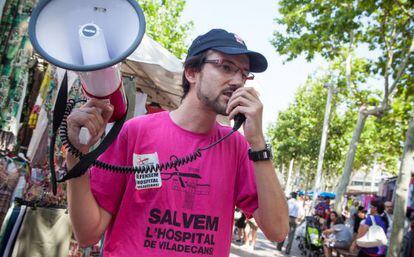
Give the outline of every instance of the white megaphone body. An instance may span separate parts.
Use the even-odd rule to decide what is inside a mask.
[[[32,14],[29,26],[29,36],[35,50],[45,59],[53,65],[69,70],[77,71],[80,78],[83,90],[88,97],[103,99],[108,99],[114,107],[114,112],[110,122],[120,119],[127,111],[127,100],[122,85],[122,77],[119,64],[136,49],[140,43],[145,32],[145,20],[141,9],[135,0],[43,0],[37,5]],[[86,129],[82,129],[80,139],[85,144],[88,140],[88,133]]]
[[[114,107],[114,113],[108,122],[112,122],[121,118],[125,113],[127,109],[127,103],[122,84],[122,76],[119,63],[114,65],[103,69],[92,71],[86,71],[78,73],[81,81],[82,87],[86,95],[89,97],[101,99],[108,99]],[[100,63],[106,63],[111,61],[107,48],[103,30],[98,27],[98,25],[91,23],[82,26],[79,30],[79,38],[84,65],[92,65]]]

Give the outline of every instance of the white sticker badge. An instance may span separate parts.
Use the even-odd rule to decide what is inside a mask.
[[[150,171],[152,172],[144,173],[135,173],[136,189],[139,190],[147,189],[152,188],[158,188],[162,186],[162,181],[160,171]],[[134,153],[133,158],[133,165],[136,167],[140,167],[150,165],[157,165],[159,162],[157,153],[149,154],[145,154],[139,155]]]

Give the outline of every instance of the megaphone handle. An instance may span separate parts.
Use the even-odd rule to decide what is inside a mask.
[[[91,136],[91,135],[89,131],[86,127],[81,127],[79,135],[79,139],[80,143],[84,145],[88,144],[89,140],[90,142]]]
[[[87,145],[89,142],[91,138],[91,135],[89,131],[86,127],[81,127],[79,135],[79,138],[80,144],[85,145]],[[99,107],[98,110],[99,114],[103,113],[102,112],[102,111]],[[101,101],[104,101],[109,103],[109,99],[105,99]]]

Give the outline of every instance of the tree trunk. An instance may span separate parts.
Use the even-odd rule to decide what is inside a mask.
[[[387,255],[389,257],[398,257],[402,246],[405,215],[407,207],[407,203],[409,186],[411,178],[411,172],[414,165],[414,118],[410,122],[409,127],[406,134],[406,140],[400,168],[399,175],[397,181],[395,198],[393,220],[393,224],[391,233],[388,252]]]
[[[342,205],[345,193],[351,177],[353,163],[355,158],[357,148],[366,120],[368,116],[365,112],[365,107],[361,107],[358,113],[357,123],[348,149],[347,156],[344,168],[343,173],[339,182],[339,184],[336,190],[335,209],[338,213],[342,213]]]
[[[279,179],[284,182],[285,174],[284,176],[285,172],[285,165],[282,161],[281,164],[279,167],[280,175]],[[285,184],[281,186],[284,187],[282,188],[286,189],[286,184]]]
[[[333,95],[334,87],[333,85],[327,85],[328,89],[326,104],[325,109],[324,119],[321,137],[321,141],[320,146],[317,167],[317,171],[313,189],[314,195],[314,199],[316,199],[318,194],[320,193],[322,184],[322,173],[324,157],[327,140],[329,127],[329,119],[331,107],[331,103]]]
[[[287,195],[289,195],[291,191],[291,179],[293,168],[294,162],[294,158],[292,158],[290,162],[288,173],[288,174],[286,182],[285,193]]]
[[[300,186],[301,179],[300,178],[301,162],[300,162],[298,163],[297,163],[295,171],[294,183],[294,187],[293,190],[296,191],[300,189],[301,189]]]

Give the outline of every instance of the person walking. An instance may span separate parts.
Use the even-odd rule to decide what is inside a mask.
[[[297,226],[298,226],[303,218],[304,212],[303,206],[297,199],[297,193],[295,192],[291,192],[290,197],[292,197],[288,200],[289,220],[289,225],[288,242],[286,246],[285,253],[289,254],[291,250],[295,234]],[[281,251],[284,244],[285,240],[278,243],[277,244],[277,248],[280,252]]]

